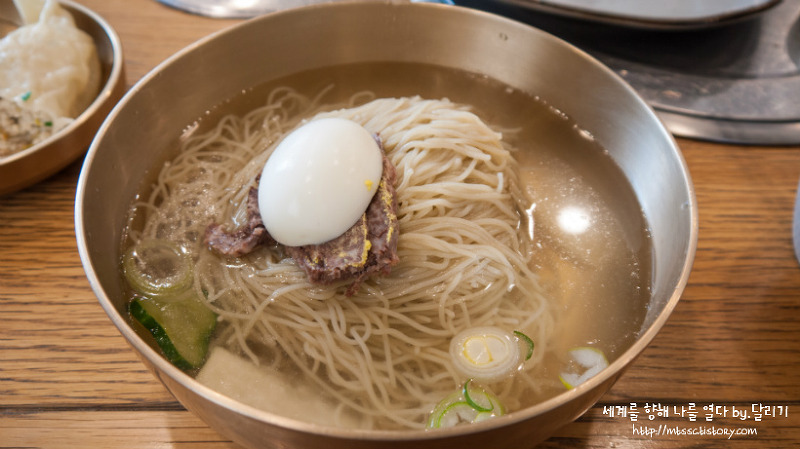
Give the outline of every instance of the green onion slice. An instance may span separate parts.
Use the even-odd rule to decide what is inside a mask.
[[[20,96],[20,99],[23,101],[28,101],[30,98],[32,94],[31,95],[31,91],[28,91],[26,92]]]
[[[476,397],[477,400],[481,395],[485,399],[488,404],[484,405],[478,403],[471,395],[469,386],[472,380],[471,378],[470,380],[466,381],[462,389],[462,393],[467,404],[476,410],[480,412],[490,412],[494,409],[494,405],[491,399],[485,391],[481,390]]]
[[[450,354],[455,366],[464,377],[475,379],[480,382],[493,382],[511,376],[520,366],[520,350],[515,338],[509,331],[493,326],[480,326],[466,329],[455,335],[451,341],[450,348]]]
[[[574,388],[596,375],[604,369],[608,367],[609,363],[604,353],[600,350],[594,347],[578,347],[570,350],[568,353],[570,359],[567,365],[567,369],[560,374],[559,378],[564,386],[568,389]]]
[[[450,394],[437,404],[431,414],[427,424],[428,429],[452,427],[461,424],[475,423],[505,414],[505,410],[498,398],[483,388],[471,385],[471,378],[464,385],[461,389]]]
[[[527,348],[526,354],[524,359],[527,361],[531,358],[534,350],[535,345],[532,339],[525,334],[516,330],[512,332],[518,339],[526,344]]]

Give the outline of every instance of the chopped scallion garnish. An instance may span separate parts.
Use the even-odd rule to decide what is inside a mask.
[[[527,345],[527,350],[525,358],[526,361],[530,359],[533,353],[535,345],[532,339],[525,334],[519,331],[513,331],[515,336],[516,336]]]
[[[22,101],[27,101],[30,99],[31,95],[31,91],[28,91],[23,94],[22,93],[21,97],[20,97]]]
[[[451,341],[450,352],[454,365],[465,377],[474,379],[480,382],[493,382],[511,376],[520,366],[521,353],[517,340],[509,331],[492,326],[481,326],[466,329],[455,335]]]
[[[568,354],[570,358],[566,371],[561,373],[559,377],[564,386],[568,389],[574,388],[596,375],[607,367],[609,363],[604,353],[600,350],[594,347],[578,347],[570,350]]]
[[[466,381],[462,389],[462,393],[464,397],[466,403],[479,412],[489,412],[493,410],[494,406],[491,399],[487,398],[490,405],[487,407],[477,403],[470,394],[469,384],[473,380],[471,379]]]
[[[494,394],[478,386],[469,387],[471,379],[458,391],[454,391],[437,404],[428,420],[427,428],[431,429],[451,427],[461,424],[475,423],[505,414],[505,408]],[[478,404],[475,398],[480,398],[481,402],[486,402],[489,406]]]

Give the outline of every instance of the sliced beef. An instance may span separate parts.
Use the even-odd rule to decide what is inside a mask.
[[[396,196],[394,186],[396,175],[395,170],[388,158],[383,156],[383,173],[377,192],[373,197],[364,215],[347,231],[339,237],[323,244],[286,248],[287,253],[305,270],[311,282],[326,284],[345,279],[353,279],[353,283],[347,291],[348,296],[355,293],[363,280],[373,274],[388,274],[393,266],[398,262],[397,251],[398,224]]]
[[[366,278],[374,274],[387,274],[398,261],[397,250],[398,227],[396,193],[394,187],[396,172],[388,158],[384,154],[382,177],[377,191],[364,214],[353,226],[340,236],[323,244],[294,247],[285,247],[285,251],[307,274],[311,283],[328,284],[342,280],[353,279],[346,295],[354,294]],[[206,228],[205,243],[218,254],[238,257],[249,253],[262,244],[277,244],[263,225],[258,207],[257,188],[253,187],[249,192],[247,203],[247,224],[232,232],[228,232],[219,224],[211,224]]]
[[[261,244],[275,244],[274,239],[269,234],[263,224],[259,210],[258,199],[258,191],[256,187],[251,187],[249,191],[246,205],[247,221],[242,227],[232,232],[227,232],[221,224],[211,223],[206,230],[204,240],[207,245],[218,254],[238,257],[248,254]]]

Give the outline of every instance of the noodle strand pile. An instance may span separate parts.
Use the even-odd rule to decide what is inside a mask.
[[[470,326],[492,326],[525,332],[538,344],[531,365],[539,362],[553,322],[535,275],[528,267],[531,241],[520,211],[528,207],[517,183],[515,152],[469,108],[444,100],[429,100],[416,97],[371,100],[363,105],[363,95],[334,110],[285,88],[273,91],[266,105],[242,117],[227,116],[210,132],[185,139],[180,155],[162,170],[150,197],[137,207],[144,225],[140,231],[131,231],[130,238],[166,238],[182,244],[196,259],[195,288],[207,295],[207,303],[221,317],[214,343],[293,377],[303,377],[347,414],[358,415],[366,428],[422,428],[431,407],[466,380],[455,370],[448,351],[451,337]],[[301,270],[277,248],[264,247],[240,259],[223,260],[202,246],[202,231],[209,222],[226,222],[232,229],[244,221],[246,194],[277,142],[305,117],[342,117],[352,119],[380,136],[388,156],[396,168],[399,225],[398,262],[389,276],[369,278],[352,298],[344,295],[345,284],[322,287],[310,284]],[[519,375],[489,386],[511,410],[519,404],[519,398],[536,387],[531,376]]]

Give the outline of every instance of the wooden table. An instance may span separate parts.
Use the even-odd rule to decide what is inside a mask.
[[[563,428],[542,448],[675,448],[680,447],[787,448],[800,446],[800,268],[791,248],[791,214],[800,172],[800,147],[746,147],[678,140],[696,186],[700,223],[699,247],[689,285],[667,325],[621,379],[583,418]],[[237,448],[177,403],[144,367],[100,308],[87,282],[77,252],[73,226],[74,191],[81,164],[79,160],[50,179],[31,188],[0,198],[0,448]],[[131,85],[162,60],[200,37],[236,23],[197,17],[172,10],[150,0],[84,0],[80,2],[102,15],[119,33],[125,50],[127,79]],[[659,402],[670,415],[647,419],[645,405]],[[751,411],[762,406],[778,415],[756,417]],[[683,433],[689,429],[707,434],[664,435],[667,428]],[[712,421],[706,421],[705,406],[717,406]],[[722,430],[741,432],[727,440]],[[688,410],[695,405],[697,418],[692,422]],[[632,422],[633,402],[638,419]],[[647,434],[660,428],[662,435]]]

